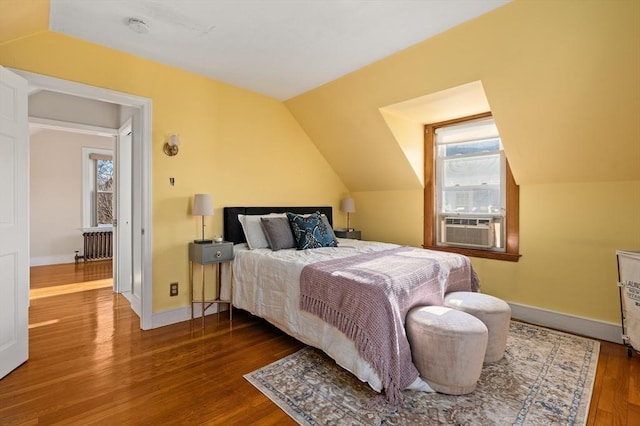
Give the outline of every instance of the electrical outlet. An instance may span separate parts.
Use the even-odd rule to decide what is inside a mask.
[[[170,296],[177,296],[178,294],[178,282],[173,282],[175,283],[170,283]]]

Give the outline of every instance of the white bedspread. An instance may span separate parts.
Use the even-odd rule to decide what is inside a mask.
[[[323,350],[341,366],[351,372],[378,392],[382,389],[381,381],[368,362],[361,358],[353,342],[337,329],[314,315],[299,310],[300,298],[299,277],[304,266],[319,261],[351,256],[356,254],[399,247],[393,244],[346,239],[339,239],[339,247],[331,247],[299,251],[294,249],[275,251],[268,249],[248,250],[246,244],[235,245],[235,257],[233,265],[233,305],[263,318],[300,341]],[[419,378],[407,388],[427,391],[433,391],[426,383]]]

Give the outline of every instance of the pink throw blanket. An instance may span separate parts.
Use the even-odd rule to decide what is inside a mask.
[[[391,249],[314,263],[303,268],[300,279],[300,308],[316,315],[337,328],[353,341],[360,354],[372,367],[380,377],[388,402],[398,406],[402,401],[402,391],[418,377],[418,372],[412,361],[410,348],[405,332],[404,323],[406,315],[412,307],[427,305],[442,305],[446,293],[454,291],[479,291],[479,280],[468,258],[457,254],[405,247]]]

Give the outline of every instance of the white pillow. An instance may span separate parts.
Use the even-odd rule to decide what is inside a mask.
[[[269,246],[266,237],[262,228],[260,218],[263,217],[286,217],[286,214],[274,213],[266,215],[245,215],[239,214],[238,219],[243,229],[248,245],[250,249],[269,248]]]

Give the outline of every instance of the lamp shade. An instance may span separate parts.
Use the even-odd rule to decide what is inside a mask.
[[[192,215],[197,216],[213,216],[214,212],[213,207],[213,203],[211,195],[207,194],[195,194],[193,206]]]
[[[174,134],[173,134],[169,136],[167,143],[171,146],[176,146],[176,147],[180,145],[180,140],[178,135]]]
[[[341,211],[349,213],[353,213],[356,212],[355,203],[354,199],[352,198],[344,198],[341,203]]]

